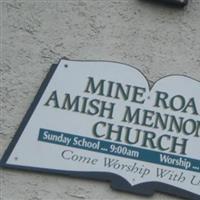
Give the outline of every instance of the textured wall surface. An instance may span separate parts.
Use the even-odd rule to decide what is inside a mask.
[[[180,74],[187,75],[200,80],[200,0],[193,0],[185,9],[175,9],[138,0],[87,0],[45,1],[41,0],[31,1],[6,1],[0,2],[1,58],[0,70],[1,74],[0,107],[1,111],[0,118],[0,158],[11,140],[18,126],[35,95],[51,64],[57,62],[59,58],[65,56],[72,59],[109,60],[130,64],[138,68],[153,82],[169,74]],[[131,194],[115,191],[110,188],[109,183],[52,175],[13,170],[0,169],[0,200],[52,200],[105,199],[122,199],[127,200],[148,199]],[[161,200],[179,200],[174,197],[157,193],[150,199]]]

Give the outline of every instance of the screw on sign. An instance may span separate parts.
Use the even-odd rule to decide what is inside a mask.
[[[177,6],[182,7],[186,6],[188,4],[188,0],[151,0],[153,1],[160,2],[166,4]]]

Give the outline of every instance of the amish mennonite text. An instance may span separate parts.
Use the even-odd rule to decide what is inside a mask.
[[[165,91],[156,91],[154,96],[152,109],[147,109],[142,105],[151,98],[146,96],[146,88],[135,85],[123,84],[119,82],[115,82],[108,80],[100,79],[98,80],[93,77],[87,77],[82,95],[78,94],[76,96],[72,95],[66,91],[66,93],[61,93],[56,90],[52,91],[44,105],[53,109],[60,109],[67,112],[70,111],[92,116],[97,116],[102,119],[93,124],[91,132],[94,137],[104,139],[110,141],[114,141],[129,145],[135,145],[151,149],[183,155],[187,155],[187,146],[189,137],[200,138],[200,121],[192,119],[192,116],[200,116],[200,114],[197,108],[197,103],[194,97],[187,98],[179,94],[171,96]],[[114,112],[116,108],[122,101],[126,103],[121,113]],[[117,117],[120,119],[118,124],[111,122]],[[157,130],[163,130],[163,135],[156,133]],[[159,109],[166,112],[164,113],[158,112]],[[175,162],[184,162],[184,160],[179,160]],[[172,135],[169,133],[176,133],[177,135]],[[178,115],[179,112],[183,115]],[[106,100],[102,100],[103,97]]]

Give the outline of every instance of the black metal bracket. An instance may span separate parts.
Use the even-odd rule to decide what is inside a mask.
[[[174,6],[183,7],[187,5],[188,4],[188,0],[151,0],[154,1],[159,2],[170,5]]]

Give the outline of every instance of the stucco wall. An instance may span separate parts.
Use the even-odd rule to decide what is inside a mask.
[[[1,111],[0,118],[0,158],[11,140],[18,126],[36,93],[51,64],[57,62],[59,58],[65,56],[72,59],[107,60],[122,62],[135,66],[139,69],[153,82],[169,74],[184,74],[200,80],[200,0],[194,0],[184,9],[176,9],[149,3],[139,0],[94,0],[38,1],[6,1],[0,2],[1,40],[1,63],[0,68],[1,76],[0,107]],[[1,200],[48,200],[105,199],[122,199],[126,200],[147,199],[142,197],[112,190],[108,183],[53,175],[1,169],[0,182]],[[148,199],[162,200],[168,199],[173,200],[179,199],[174,197],[158,193]]]

